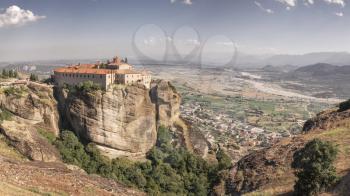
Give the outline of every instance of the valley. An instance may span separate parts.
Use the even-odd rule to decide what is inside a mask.
[[[334,106],[343,100],[335,97],[329,98],[323,98],[311,96],[318,90],[311,88],[311,92],[305,92],[302,88],[298,89],[289,88],[287,84],[292,82],[289,81],[278,80],[262,70],[234,70],[217,68],[216,69],[180,66],[144,66],[150,70],[159,78],[168,78],[175,85],[177,90],[182,96],[181,114],[184,119],[192,125],[195,129],[203,134],[210,145],[210,149],[215,151],[219,146],[225,148],[230,154],[234,161],[238,161],[242,157],[252,151],[270,146],[283,138],[287,138],[300,133],[305,121],[323,110]],[[308,84],[304,83],[304,88],[309,88]],[[273,73],[275,77],[282,73]]]

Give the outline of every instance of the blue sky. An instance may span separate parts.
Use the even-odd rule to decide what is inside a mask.
[[[235,45],[240,52],[256,54],[277,53],[301,53],[325,51],[350,51],[350,14],[346,0],[219,0],[53,0],[0,0],[0,61],[55,59],[96,58],[103,58],[118,54],[125,56],[135,56],[133,44],[149,55],[163,54],[165,43],[176,43],[177,50],[190,52],[192,48],[201,47],[206,43],[208,54],[215,53],[224,53]]]

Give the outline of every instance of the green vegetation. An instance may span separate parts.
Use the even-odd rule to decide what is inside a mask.
[[[55,142],[56,138],[55,134],[52,132],[45,130],[41,128],[38,128],[37,131],[40,135],[46,139],[52,144]]]
[[[105,177],[113,179],[128,185],[136,187],[146,192],[151,195],[207,195],[211,187],[220,180],[220,171],[223,167],[226,169],[230,167],[228,156],[222,152],[217,156],[221,158],[221,166],[210,166],[206,161],[199,157],[190,153],[182,148],[176,148],[171,144],[172,136],[168,129],[161,127],[158,132],[158,138],[155,146],[147,155],[147,161],[142,163],[138,162],[133,162],[123,158],[119,158],[111,160],[101,155],[97,149],[92,143],[84,147],[73,133],[69,131],[63,131],[60,139],[54,142],[61,153],[63,160],[67,163],[76,165],[82,168],[89,173],[95,173]]]
[[[101,90],[100,86],[96,84],[91,81],[86,81],[82,83],[81,83],[76,86],[76,90],[80,92],[92,92],[96,91]]]
[[[35,81],[33,82],[38,81],[39,81],[39,79],[37,75],[32,73],[30,75],[30,79],[29,77],[30,81]]]
[[[339,104],[339,110],[337,111],[341,112],[345,111],[349,109],[350,109],[350,99],[347,101],[343,102]]]
[[[9,70],[3,69],[0,76],[2,78],[17,78],[18,76],[18,72],[15,70]]]
[[[12,118],[13,114],[4,108],[1,108],[0,111],[0,122],[5,121],[10,121]]]
[[[319,139],[314,139],[305,145],[305,147],[294,154],[292,166],[296,171],[295,173],[298,179],[294,187],[294,194],[299,196],[303,195],[307,196],[316,195],[325,190],[333,185],[337,182],[338,178],[336,174],[336,170],[333,164],[337,156],[338,150],[332,143],[328,142],[324,142]]]
[[[91,81],[85,81],[81,83],[78,83],[80,84],[74,86],[66,84],[64,87],[72,93],[90,93],[95,92],[101,90],[101,87],[97,84]]]
[[[25,94],[27,91],[28,90],[24,87],[22,86],[18,87],[20,88],[12,86],[10,87],[8,87],[3,90],[3,92],[4,92],[6,96],[10,96],[13,95],[17,97],[18,98],[22,97],[24,93]]]

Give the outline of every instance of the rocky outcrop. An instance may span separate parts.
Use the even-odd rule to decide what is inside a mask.
[[[73,129],[80,137],[96,144],[103,154],[111,158],[123,156],[133,158],[139,158],[144,157],[146,153],[153,147],[156,141],[157,134],[155,105],[151,101],[149,94],[149,90],[142,86],[127,86],[114,89],[106,92],[98,91],[88,93],[80,92],[68,92],[63,89],[57,89],[57,93],[60,104],[61,111]]]
[[[230,176],[226,183],[226,186],[230,195],[237,195],[254,191],[269,190],[279,191],[279,193],[284,193],[292,190],[295,178],[291,164],[293,160],[293,154],[298,150],[305,146],[306,143],[314,138],[318,138],[324,140],[328,140],[340,145],[340,148],[348,148],[350,137],[345,137],[350,127],[350,110],[339,112],[336,110],[330,110],[321,113],[306,122],[304,126],[304,134],[291,138],[287,138],[282,140],[270,147],[253,152],[246,156],[236,163],[232,170],[230,172]],[[348,162],[348,154],[339,155],[338,166],[339,171],[348,171],[348,167],[344,166],[343,162]]]
[[[70,166],[68,167],[62,163],[29,162],[22,162],[0,156],[0,195],[32,196],[33,195],[90,195],[113,196],[145,196],[146,194],[133,188],[127,186],[119,183],[115,180],[103,178],[96,175],[89,175],[83,172],[79,169],[75,169]]]
[[[167,126],[171,126],[179,119],[180,113],[181,96],[177,93],[175,88],[170,82],[162,80],[157,80],[159,81],[155,81],[152,85],[151,91],[150,91],[152,102],[155,103],[157,114],[157,121],[159,125]]]
[[[334,110],[330,110],[319,113],[317,116],[305,122],[303,129],[303,132],[308,132],[316,130],[326,130],[342,126],[346,126],[350,125],[349,123],[350,115],[350,110],[346,110],[340,112],[335,109]]]
[[[31,160],[38,161],[51,162],[55,162],[60,160],[59,154],[56,148],[48,142],[48,140],[41,136],[34,127],[29,125],[28,123],[24,122],[19,119],[14,119],[10,121],[3,121],[0,126],[0,133],[4,135],[10,144],[16,148],[19,152],[27,157]]]
[[[46,132],[51,135],[58,136],[59,132],[58,124],[59,116],[57,109],[57,103],[53,95],[53,90],[50,86],[43,84],[28,82],[28,84],[15,84],[12,86],[6,86],[1,88],[0,99],[0,114],[1,118],[0,129],[0,133],[6,137],[6,140],[20,152],[31,160],[40,161],[51,162],[60,161],[60,156],[54,146],[50,144],[48,140],[37,131]]]
[[[230,177],[227,183],[228,190],[231,195],[239,195],[243,193],[247,193],[258,189],[277,179],[281,176],[287,173],[291,176],[293,176],[293,172],[290,166],[291,165],[294,152],[304,146],[305,142],[302,138],[294,138],[285,140],[269,148],[256,151],[246,156],[239,161],[233,168],[230,172]]]
[[[46,145],[45,140],[40,134],[38,136],[38,130],[50,131],[58,137],[59,131],[59,124],[63,127],[67,127],[75,131],[80,138],[86,141],[95,143],[104,155],[113,158],[122,156],[137,159],[145,157],[146,153],[153,147],[156,141],[157,133],[157,125],[171,126],[175,127],[175,122],[179,122],[179,115],[180,97],[173,86],[168,82],[160,80],[153,84],[152,89],[148,89],[141,85],[127,86],[116,86],[112,89],[107,91],[85,91],[69,90],[57,87],[53,90],[52,86],[31,82],[2,88],[2,93],[0,93],[0,104],[2,109],[15,117],[10,123],[4,121],[1,126],[2,132],[18,150],[33,160],[54,161],[58,159],[52,149]],[[51,158],[49,153],[53,153]],[[55,90],[55,97],[53,92]]]
[[[59,133],[58,120],[59,122],[59,114],[57,110],[57,103],[53,95],[53,90],[51,86],[46,85],[32,82],[28,82],[28,85],[17,85],[10,87],[4,87],[1,89],[2,93],[0,93],[0,105],[2,109],[5,109],[10,112],[14,115],[26,120],[29,124],[45,127],[46,130],[53,132],[57,137]]]

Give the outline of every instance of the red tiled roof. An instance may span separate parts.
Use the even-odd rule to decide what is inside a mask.
[[[145,74],[138,71],[133,70],[129,69],[125,70],[104,69],[97,69],[95,64],[81,64],[79,65],[72,66],[66,67],[58,68],[53,71],[56,73],[68,73],[87,74],[96,74],[100,75],[111,74]]]
[[[103,75],[115,73],[115,71],[114,70],[106,69],[87,68],[71,68],[68,67],[64,68],[59,68],[54,70],[55,73],[69,73],[86,74],[94,74]]]

